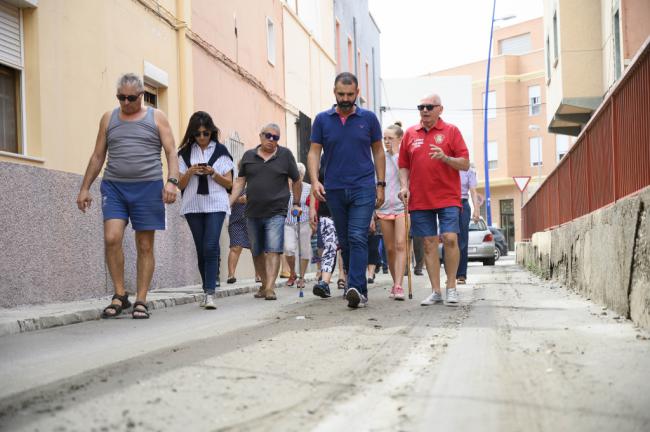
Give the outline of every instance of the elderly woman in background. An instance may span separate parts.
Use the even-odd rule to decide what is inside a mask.
[[[312,232],[309,221],[309,207],[307,204],[307,199],[310,195],[311,191],[311,185],[303,181],[306,169],[304,164],[298,162],[299,181],[302,182],[302,193],[300,199],[294,203],[300,206],[302,214],[298,217],[291,215],[295,197],[291,193],[289,201],[289,211],[285,220],[284,237],[284,254],[291,270],[291,274],[287,282],[287,286],[293,286],[295,281],[297,288],[303,289],[305,285],[304,276],[312,254],[311,241]],[[295,272],[295,256],[298,249],[300,253],[300,267],[298,276]],[[300,240],[300,246],[297,245]]]

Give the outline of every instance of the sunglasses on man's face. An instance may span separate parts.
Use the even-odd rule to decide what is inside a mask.
[[[141,94],[140,92],[139,94],[135,95],[129,95],[117,94],[116,96],[118,100],[122,102],[126,100],[130,101],[128,102],[133,102],[137,100]]]
[[[427,111],[432,111],[433,109],[438,107],[442,105],[436,104],[420,104],[422,105],[418,105],[417,108],[419,111],[423,111],[426,108]]]
[[[280,137],[279,135],[272,134],[267,132],[262,134],[266,139],[275,141],[279,141]]]
[[[202,136],[205,137],[209,137],[211,136],[211,132],[206,130],[207,131],[197,131],[194,135],[194,137],[198,138]]]

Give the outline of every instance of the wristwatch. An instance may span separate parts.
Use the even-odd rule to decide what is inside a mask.
[[[179,180],[175,178],[171,177],[170,176],[167,180],[167,182],[171,183],[176,186],[180,185],[179,184]]]
[[[376,185],[378,186],[385,187],[386,187],[386,182],[384,181],[377,181]]]

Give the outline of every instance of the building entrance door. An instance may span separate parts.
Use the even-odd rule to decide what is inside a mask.
[[[515,233],[514,201],[512,198],[507,200],[499,200],[500,208],[500,227],[506,239],[509,251],[514,251]]]

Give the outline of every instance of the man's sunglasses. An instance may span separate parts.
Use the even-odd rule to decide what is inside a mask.
[[[197,131],[194,135],[194,137],[198,138],[202,136],[205,137],[209,137],[211,136],[211,132],[206,130],[207,131]]]
[[[133,102],[137,100],[140,96],[142,93],[137,94],[139,95],[126,95],[120,94],[116,95],[116,96],[118,100],[124,102],[122,101],[128,100],[129,102]]]
[[[262,135],[267,139],[275,141],[279,141],[280,137],[281,136],[273,134],[266,132],[268,133],[263,133]]]
[[[419,111],[423,111],[426,108],[427,111],[432,111],[433,109],[438,107],[442,105],[436,104],[420,104],[422,105],[418,105],[417,108]]]

